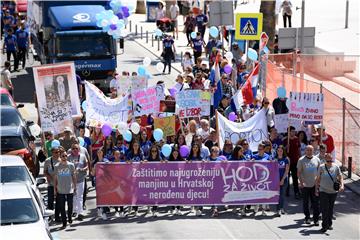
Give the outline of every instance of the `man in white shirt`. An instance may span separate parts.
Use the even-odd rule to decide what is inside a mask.
[[[10,94],[12,97],[13,95],[13,85],[11,79],[11,74],[9,68],[10,70],[11,65],[9,61],[5,61],[4,65],[4,69],[1,72],[1,87],[6,88]]]
[[[204,119],[202,119],[201,121],[200,119],[200,124],[201,128],[197,129],[197,134],[203,138],[205,141],[209,137],[210,133],[211,130],[215,130],[211,128],[210,129],[210,125],[208,120]]]
[[[191,88],[190,87],[188,83],[184,83],[184,79],[182,75],[178,75],[176,81],[177,82],[174,86],[173,89],[177,90],[175,91],[178,92]]]
[[[111,79],[109,87],[110,87],[110,91],[111,93],[116,92],[117,92],[118,86],[118,79],[117,81],[116,76],[118,75],[115,71],[113,74],[113,78]]]
[[[172,22],[174,29],[173,36],[175,39],[175,30],[176,32],[176,39],[178,39],[178,22],[177,18],[179,14],[179,8],[176,2],[177,1],[173,1],[173,3],[170,7],[170,18]]]

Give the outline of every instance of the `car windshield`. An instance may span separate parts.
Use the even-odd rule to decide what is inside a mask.
[[[1,173],[0,177],[1,179],[1,183],[18,182],[27,182],[31,184],[33,184],[33,183],[28,171],[27,172],[26,166],[2,166],[1,169]]]
[[[26,148],[25,144],[21,137],[19,136],[2,136],[1,139],[1,152],[2,154],[5,153],[12,151],[21,149]]]
[[[58,38],[57,43],[57,56],[62,57],[73,57],[78,58],[85,57],[87,58],[92,57],[96,57],[111,56],[112,48],[111,49],[112,41],[110,36],[97,35],[93,36],[87,35],[80,36],[62,36]]]
[[[1,225],[23,224],[36,222],[39,220],[39,216],[34,203],[31,198],[26,198],[22,199],[9,199],[1,200]]]
[[[1,94],[1,98],[0,102],[1,100],[1,105],[10,106],[14,106],[13,102],[11,100],[7,94]]]
[[[19,126],[22,124],[22,120],[19,114],[16,109],[1,109],[1,126]]]

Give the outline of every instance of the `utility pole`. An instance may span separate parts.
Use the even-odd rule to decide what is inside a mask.
[[[349,28],[348,27],[348,23],[349,11],[349,0],[346,0],[346,9],[345,24],[345,29]]]
[[[300,33],[301,31],[300,46],[300,54],[304,54],[304,34],[305,16],[305,0],[302,0],[301,15],[301,26]],[[300,76],[302,80],[304,77],[304,70],[303,61],[300,55]],[[301,83],[303,83],[303,81],[301,81],[300,84],[300,89],[302,89]]]

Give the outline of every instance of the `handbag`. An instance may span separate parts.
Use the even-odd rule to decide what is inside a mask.
[[[340,183],[338,181],[334,181],[334,180],[329,172],[329,171],[326,165],[325,164],[325,168],[329,175],[333,183],[333,188],[335,191],[339,191],[340,187]]]

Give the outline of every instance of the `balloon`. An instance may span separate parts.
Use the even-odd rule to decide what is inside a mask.
[[[39,136],[41,132],[41,129],[39,125],[38,124],[34,124],[30,126],[29,125],[29,129],[31,133],[31,135],[35,136]]]
[[[86,146],[85,145],[85,143],[84,138],[80,137],[78,137],[79,145],[82,147]]]
[[[217,27],[213,26],[211,28],[210,26],[209,32],[211,37],[216,38],[218,37],[219,33],[219,31]]]
[[[256,51],[254,49],[250,48],[249,47],[247,55],[250,60],[255,61],[258,59],[258,55]]]
[[[156,37],[161,37],[163,34],[163,32],[159,29],[155,29],[154,33]]]
[[[124,122],[120,122],[117,127],[121,135],[122,134],[123,135],[128,128],[127,124]]]
[[[103,27],[107,26],[109,22],[107,21],[109,20],[104,19],[102,20],[100,25]]]
[[[222,155],[218,157],[218,160],[222,161],[226,161],[227,160],[226,156]]]
[[[59,141],[55,139],[55,141],[54,139],[51,143],[51,148],[57,148],[61,146],[59,145],[61,145]]]
[[[140,131],[140,126],[137,122],[133,122],[130,127],[131,130],[134,134],[138,134]]]
[[[192,32],[191,34],[191,38],[194,39],[196,38],[196,32]]]
[[[139,66],[137,72],[140,76],[144,76],[146,74],[146,70],[144,66]]]
[[[184,158],[188,156],[190,152],[190,150],[188,146],[186,145],[184,145],[180,147],[180,151],[179,151],[181,156]]]
[[[130,142],[131,142],[132,138],[132,133],[128,130],[127,129],[123,135],[125,141]]]
[[[208,79],[204,81],[204,89],[208,90],[210,86],[210,79],[209,81]]]
[[[86,137],[90,137],[90,130],[87,128],[85,128],[85,132],[84,136]]]
[[[269,54],[270,50],[265,46],[263,49],[263,50],[265,54]]]
[[[233,56],[232,52],[228,51],[225,55],[225,57],[228,61],[229,60],[230,63],[233,58]]]
[[[111,30],[116,30],[117,29],[117,25],[115,24],[111,24],[110,27]]]
[[[170,95],[175,98],[177,91],[175,88],[170,88],[169,91]]]
[[[122,13],[120,12],[119,12],[115,15],[119,18],[117,19],[123,19],[124,17]]]
[[[234,112],[230,112],[228,118],[230,121],[235,122],[235,121],[237,118],[236,114]]]
[[[156,65],[156,69],[158,72],[162,72],[164,68],[164,64],[162,62],[158,62]]]
[[[149,57],[145,57],[143,60],[143,64],[146,68],[147,67],[151,65],[151,59]]]
[[[158,142],[163,139],[163,131],[160,129],[158,128],[154,130],[153,135],[154,139]]]
[[[224,72],[228,74],[230,74],[232,71],[232,66],[229,64],[227,64],[224,68]]]
[[[279,98],[285,98],[286,96],[286,89],[283,87],[278,87],[277,90],[277,94]]]
[[[103,134],[105,137],[109,136],[112,132],[112,127],[108,124],[106,123],[102,126],[101,130]]]
[[[165,157],[169,157],[171,153],[172,149],[170,145],[168,144],[164,144],[162,147],[161,151],[162,153]]]
[[[86,112],[87,108],[87,104],[86,100],[82,102],[81,106],[84,112]]]

